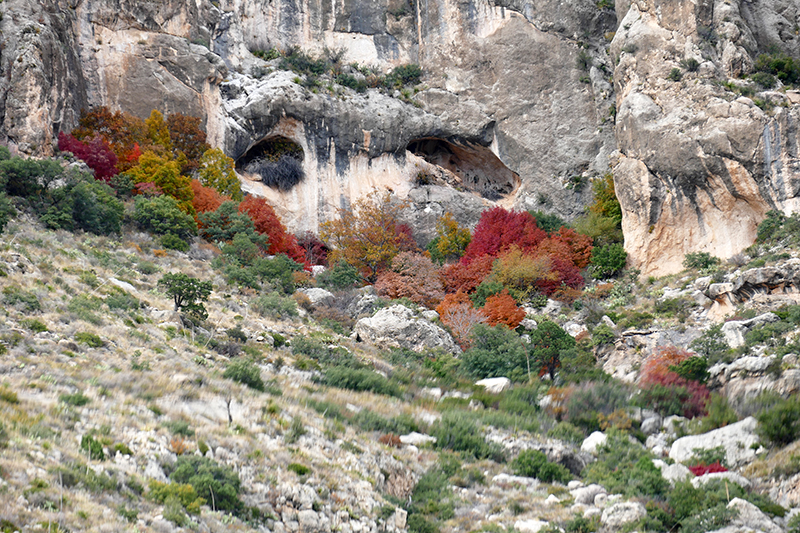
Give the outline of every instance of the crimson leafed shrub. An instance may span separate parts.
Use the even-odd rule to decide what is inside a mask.
[[[647,383],[642,384],[638,400],[641,405],[652,409],[665,416],[678,415],[690,418],[706,415],[706,406],[710,393],[706,386],[695,381],[686,380],[671,371],[664,374],[654,374]]]
[[[118,171],[116,167],[118,160],[109,143],[102,137],[96,134],[85,142],[78,140],[71,135],[60,132],[58,136],[58,147],[60,151],[71,152],[76,157],[84,161],[95,173],[96,179],[108,182],[112,176],[116,175]]]
[[[445,284],[446,292],[451,293],[461,291],[468,294],[473,292],[491,272],[494,261],[494,257],[486,255],[473,259],[470,263],[461,262],[444,266],[441,271],[441,274]]]
[[[467,247],[461,261],[467,265],[477,258],[485,255],[496,256],[515,244],[524,251],[530,251],[536,248],[548,235],[536,225],[536,221],[530,213],[508,211],[499,206],[490,210],[484,211],[475,229],[471,241]]]
[[[305,254],[305,263],[313,265],[328,265],[328,247],[316,235],[309,231],[297,236],[298,245],[302,248]]]
[[[269,247],[267,251],[270,255],[284,254],[297,263],[308,265],[305,251],[298,244],[295,236],[287,232],[285,227],[280,220],[272,207],[262,198],[257,198],[253,196],[249,196],[240,203],[238,208],[240,213],[245,213],[250,217],[257,232],[268,237],[268,243]]]
[[[228,197],[221,195],[217,190],[210,187],[203,186],[198,180],[194,179],[191,182],[191,186],[194,193],[194,197],[192,201],[192,205],[197,213],[202,213],[214,211],[226,201],[231,201]]]
[[[709,465],[701,464],[703,463],[693,466],[689,466],[688,468],[694,475],[698,477],[710,473],[715,473],[726,472],[729,470],[723,466],[717,461]]]

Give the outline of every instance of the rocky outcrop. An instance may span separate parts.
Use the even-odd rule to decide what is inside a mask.
[[[748,72],[752,64],[748,52],[775,33],[754,22],[751,4],[741,1],[633,0],[616,33],[609,52],[616,61],[617,138],[620,155],[614,164],[615,185],[622,207],[626,248],[634,265],[642,269],[644,274],[665,274],[681,270],[681,263],[686,252],[705,251],[725,259],[752,244],[757,225],[769,209],[797,210],[800,203],[796,182],[798,174],[797,108],[778,107],[770,113],[718,83]],[[764,3],[761,7],[767,20],[796,18],[798,7]],[[681,69],[681,61],[696,60],[697,71],[683,70],[681,80],[669,76],[673,69]],[[791,50],[796,47],[796,36],[772,42]],[[765,101],[774,97],[788,104],[785,96],[771,92],[754,96]]]
[[[730,276],[727,282],[708,284],[704,289],[706,296],[714,301],[711,311],[711,315],[721,317],[732,312],[735,306],[745,302],[750,302],[751,307],[765,309],[776,309],[784,305],[797,303],[800,299],[800,259],[791,259],[773,266],[749,269],[743,272]],[[728,339],[729,344],[733,339]]]
[[[741,421],[712,431],[704,434],[684,437],[678,439],[673,443],[669,453],[670,458],[681,463],[685,462],[693,457],[695,449],[707,450],[722,446],[726,454],[726,463],[734,467],[748,462],[755,458],[756,451],[752,446],[758,443],[759,439],[755,432],[757,423],[754,417],[749,417]]]
[[[452,353],[460,353],[460,350],[451,337],[446,331],[424,318],[415,315],[413,311],[402,305],[394,305],[388,308],[382,309],[370,318],[362,318],[354,325],[352,337],[357,340],[387,347],[398,347],[407,348],[419,352],[425,350],[440,349]]]

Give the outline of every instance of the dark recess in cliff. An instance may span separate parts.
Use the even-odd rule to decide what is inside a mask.
[[[302,180],[305,176],[303,165],[304,152],[301,146],[292,140],[282,136],[273,136],[261,141],[250,149],[235,162],[237,170],[260,175],[262,181],[265,185],[283,190],[289,190]]]
[[[450,172],[459,178],[463,187],[469,190],[473,191],[490,200],[497,200],[514,192],[521,182],[518,175],[507,167],[503,163],[493,152],[486,147],[468,142],[453,142],[438,138],[423,138],[411,141],[407,146],[407,150],[423,158],[428,162],[438,166]]]

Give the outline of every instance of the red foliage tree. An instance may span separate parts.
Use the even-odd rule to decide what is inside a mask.
[[[487,255],[479,257],[468,263],[460,262],[444,266],[441,271],[441,274],[445,284],[446,292],[450,293],[460,291],[467,293],[472,293],[476,288],[491,272],[494,261],[494,257]]]
[[[112,150],[108,142],[100,135],[96,135],[88,139],[87,142],[82,142],[71,135],[60,132],[58,136],[58,147],[60,151],[71,152],[76,157],[84,161],[95,173],[95,178],[99,180],[108,182],[112,176],[117,175],[117,156]]]
[[[484,211],[474,231],[471,242],[467,247],[461,261],[468,264],[475,259],[484,255],[495,256],[507,250],[510,246],[515,244],[525,251],[532,251],[547,237],[546,233],[536,225],[536,221],[530,213],[508,211],[499,206],[490,210]]]
[[[206,141],[206,134],[201,125],[201,119],[198,117],[187,116],[180,113],[173,113],[168,116],[167,121],[167,126],[176,156],[177,158],[182,153],[185,157],[185,161],[182,167],[182,173],[191,175],[190,174],[198,169],[201,158],[205,152],[211,148]]]
[[[118,111],[113,113],[106,107],[100,107],[88,112],[82,111],[78,127],[72,131],[72,136],[81,141],[85,141],[98,135],[107,141],[118,159],[117,171],[124,172],[138,163],[138,154],[134,159],[131,152],[145,142],[147,129],[144,121],[129,114]]]
[[[297,237],[298,245],[304,250],[306,263],[313,265],[323,265],[327,266],[328,248],[316,235],[309,231],[308,231]]]
[[[672,346],[664,346],[659,348],[644,363],[640,372],[640,388],[645,399],[666,404],[680,398],[681,403],[682,415],[688,418],[703,416],[706,412],[706,406],[710,393],[706,386],[696,381],[685,379],[668,368],[694,356],[691,352]]]
[[[390,270],[384,271],[378,276],[375,286],[378,295],[396,299],[405,297],[415,302],[430,308],[436,306],[444,298],[443,284],[438,271],[429,257],[421,254],[409,252],[402,252],[393,258]]]
[[[569,250],[569,257],[572,263],[579,269],[585,268],[590,263],[593,246],[592,240],[589,236],[578,233],[572,229],[568,228],[562,226],[558,231],[550,236],[550,239],[566,244]]]
[[[192,202],[196,212],[199,213],[214,211],[224,202],[231,199],[222,195],[215,189],[203,186],[197,179],[192,179],[191,184],[194,195]]]
[[[657,347],[654,353],[644,361],[641,368],[640,375],[640,383],[644,385],[661,380],[664,375],[671,373],[670,366],[676,366],[685,360],[694,356],[696,354],[671,345]]]
[[[274,255],[283,253],[298,263],[310,266],[306,259],[306,253],[298,244],[295,236],[288,233],[272,207],[262,198],[257,198],[253,196],[249,196],[239,204],[239,211],[247,214],[252,219],[256,232],[267,235],[269,247],[267,253]]]
[[[509,295],[508,290],[504,289],[503,291],[495,295],[488,297],[482,311],[487,318],[487,323],[491,326],[495,326],[500,324],[508,326],[511,329],[515,329],[526,316],[525,311],[518,307],[513,298]]]

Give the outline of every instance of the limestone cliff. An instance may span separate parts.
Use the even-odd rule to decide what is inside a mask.
[[[237,160],[245,160],[262,142],[285,137],[301,147],[305,180],[287,192],[269,188],[244,172],[245,189],[276,202],[292,230],[315,229],[339,208],[373,187],[387,187],[413,201],[412,220],[427,228],[444,209],[453,210],[462,223],[474,222],[480,209],[495,202],[515,208],[542,209],[568,217],[578,214],[589,199],[588,187],[574,187],[614,167],[628,249],[634,264],[651,274],[675,271],[686,251],[703,250],[725,257],[748,245],[758,221],[769,208],[795,209],[797,201],[797,110],[782,91],[755,95],[776,107],[768,113],[719,84],[750,71],[754,55],[772,45],[793,54],[800,53],[797,5],[788,0],[758,2],[618,0],[615,8],[590,0],[568,2],[517,0],[382,0],[366,3],[353,0],[250,0],[137,2],[132,0],[7,0],[1,4],[3,40],[0,83],[1,137],[22,153],[49,154],[57,131],[73,128],[81,108],[103,104],[145,117],[152,108],[203,116],[212,142]],[[425,76],[414,94],[359,93],[343,88],[305,89],[295,76],[255,57],[250,51],[293,46],[315,53],[340,49],[344,64],[355,62],[386,71],[399,64],[420,63]],[[700,67],[676,82],[667,78],[671,70],[692,57]],[[434,184],[419,183],[418,175],[438,176]]]

